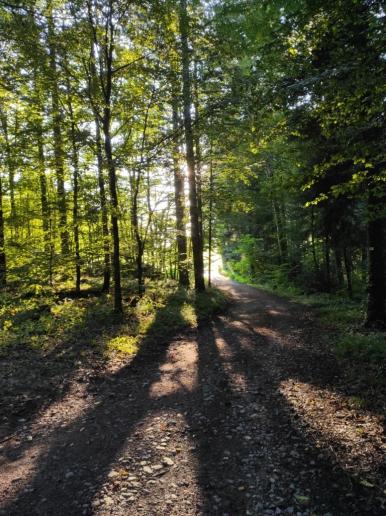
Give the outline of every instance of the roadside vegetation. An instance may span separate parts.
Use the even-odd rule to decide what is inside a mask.
[[[77,342],[76,348],[79,356],[95,353],[101,355],[108,355],[112,352],[135,354],[142,340],[150,328],[153,337],[160,343],[181,330],[197,326],[199,322],[212,317],[226,307],[227,301],[224,295],[218,289],[208,288],[204,293],[199,293],[179,287],[177,282],[170,280],[150,283],[144,295],[137,299],[128,287],[124,289],[124,315],[118,315],[114,312],[108,295],[100,295],[91,281],[82,289],[82,296],[74,296],[74,292],[61,290],[54,292],[51,288],[41,289],[31,297],[28,291],[16,296],[13,291],[3,291],[1,295],[0,326],[0,354],[4,356],[12,348],[29,348],[40,352],[49,353],[65,342]]]

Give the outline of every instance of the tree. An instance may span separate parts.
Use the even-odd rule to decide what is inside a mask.
[[[201,291],[205,290],[203,258],[203,248],[202,237],[200,229],[200,217],[195,169],[194,143],[191,116],[191,110],[192,104],[189,49],[188,39],[189,33],[189,18],[187,8],[186,0],[180,0],[179,15],[179,23],[181,42],[182,81],[183,99],[183,114],[185,133],[186,159],[188,172],[189,194],[191,234],[193,252],[195,289]]]
[[[102,128],[104,136],[104,148],[106,157],[109,181],[110,198],[111,208],[111,227],[113,242],[113,257],[112,261],[113,267],[114,291],[114,310],[118,313],[123,312],[122,299],[120,253],[120,243],[118,221],[119,210],[118,201],[116,169],[112,151],[111,134],[111,112],[112,94],[113,66],[115,39],[114,12],[113,0],[109,0],[107,7],[106,12],[101,11],[104,15],[103,25],[104,37],[101,42],[98,37],[99,27],[96,26],[93,14],[93,9],[98,7],[88,2],[88,14],[90,27],[92,34],[92,42],[98,50],[99,74],[100,89],[103,99],[103,107],[100,115]]]

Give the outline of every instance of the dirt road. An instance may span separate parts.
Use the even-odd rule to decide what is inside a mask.
[[[19,438],[2,445],[1,479],[2,515],[149,515],[160,516],[219,515],[223,516],[288,514],[307,515],[386,515],[382,499],[386,487],[382,482],[385,443],[380,416],[352,407],[338,365],[321,338],[323,331],[301,307],[251,287],[220,279],[219,286],[229,292],[233,299],[228,313],[192,331],[179,335],[167,345],[145,345],[133,360],[110,374],[74,379],[73,386],[63,398],[54,402],[25,424]]]

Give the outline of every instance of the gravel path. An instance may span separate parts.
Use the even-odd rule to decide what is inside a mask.
[[[178,336],[166,346],[145,345],[132,361],[107,374],[76,380],[64,397],[48,405],[21,429],[17,438],[2,445],[0,490],[3,514],[32,516],[123,515],[185,516],[194,515],[221,516],[286,514],[307,515],[386,515],[385,500],[386,486],[383,482],[385,443],[381,416],[351,407],[349,398],[342,388],[342,375],[332,355],[323,347],[320,337],[321,330],[303,308],[257,289],[223,279],[218,284],[234,297],[229,312],[212,322]]]

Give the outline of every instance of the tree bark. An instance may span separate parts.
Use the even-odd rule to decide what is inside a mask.
[[[0,175],[0,287],[6,287],[6,262],[5,241],[4,217],[3,214],[3,197],[2,180]]]
[[[191,112],[192,99],[191,94],[190,63],[188,40],[189,28],[189,19],[187,9],[186,0],[180,0],[179,21],[181,41],[182,77],[184,126],[185,130],[186,157],[188,173],[190,209],[191,236],[193,252],[195,287],[197,291],[205,291],[202,241],[200,229],[200,219],[195,170],[195,165],[194,144],[192,127]]]
[[[311,210],[311,244],[314,267],[316,273],[319,273],[319,264],[317,259],[315,241],[315,219],[314,208],[312,205]]]
[[[59,103],[59,94],[57,78],[56,48],[54,40],[55,30],[52,12],[51,0],[48,4],[48,37],[49,59],[50,69],[51,75],[50,79],[51,101],[54,148],[54,154],[55,170],[56,174],[59,218],[59,226],[61,242],[61,251],[63,255],[69,255],[69,236],[67,226],[67,213],[66,196],[64,182],[64,160],[63,143],[61,125],[61,115]]]
[[[114,32],[114,23],[113,0],[109,0],[106,4],[104,35],[102,43],[98,42],[98,33],[94,24],[91,3],[87,1],[88,14],[89,22],[92,33],[93,43],[99,47],[98,60],[99,58],[99,71],[98,78],[101,94],[103,98],[103,110],[100,116],[104,138],[104,146],[108,173],[111,214],[111,229],[113,244],[113,253],[112,257],[114,288],[114,310],[117,314],[123,312],[121,280],[120,251],[120,243],[118,217],[119,209],[117,185],[116,169],[112,151],[111,136],[111,102],[113,70]],[[92,61],[95,57],[92,53]]]
[[[106,196],[105,185],[103,161],[102,143],[98,118],[95,118],[96,142],[97,165],[98,169],[98,178],[99,196],[101,208],[102,231],[104,258],[103,281],[102,292],[108,292],[110,288],[111,267],[110,262],[110,238],[108,224],[108,213]]]
[[[365,327],[385,327],[386,323],[385,294],[385,282],[384,229],[384,220],[380,212],[384,209],[382,199],[378,198],[371,192],[369,195],[369,203],[370,219],[368,223],[368,281],[367,288],[368,292],[367,309],[367,313]]]
[[[14,179],[15,175],[15,167],[14,158],[12,154],[12,148],[11,143],[9,137],[9,133],[8,122],[6,113],[1,113],[1,120],[5,143],[5,147],[6,163],[8,171],[9,189],[10,202],[11,212],[11,216],[10,225],[12,233],[15,228],[17,232],[16,210],[15,195],[15,183]]]
[[[179,284],[184,287],[189,288],[189,277],[187,263],[187,243],[185,223],[184,192],[184,177],[180,165],[179,159],[180,151],[178,141],[178,136],[175,136],[173,148],[173,161],[174,183],[174,187],[176,214],[176,227],[177,235],[176,240],[177,244],[178,266],[178,270]],[[178,102],[177,94],[173,92],[172,104],[173,126],[173,132],[177,135],[179,127]]]
[[[68,102],[70,118],[70,129],[72,153],[73,179],[73,231],[75,251],[75,292],[80,293],[81,275],[81,265],[79,235],[79,208],[78,204],[79,200],[79,159],[76,138],[76,131],[73,108],[72,105],[71,94],[69,90],[70,86],[68,81],[67,85],[68,89]]]
[[[110,238],[108,223],[108,209],[105,185],[104,168],[104,163],[100,123],[101,117],[94,97],[98,95],[98,75],[96,70],[94,44],[97,44],[95,31],[93,28],[93,39],[90,48],[90,62],[89,89],[90,100],[94,114],[95,134],[95,141],[97,161],[99,197],[100,201],[104,260],[102,292],[106,293],[110,290],[111,267]],[[91,5],[88,2],[88,11],[90,25],[92,25]]]
[[[352,268],[351,259],[347,248],[345,247],[343,251],[345,270],[346,274],[347,288],[348,294],[351,299],[353,295],[352,284]]]
[[[330,248],[329,239],[327,235],[325,237],[324,247],[325,255],[325,264],[326,284],[326,288],[327,292],[330,292],[331,288],[331,276],[330,255]]]
[[[344,279],[343,273],[342,262],[342,254],[341,250],[339,246],[335,245],[334,248],[335,263],[337,283],[339,287],[342,287]]]
[[[212,147],[211,143],[210,151],[211,157],[210,156],[209,175],[209,205],[208,238],[208,285],[211,286],[212,280],[212,274],[211,270],[212,266],[212,251],[213,229],[213,205],[214,185],[213,170]]]
[[[194,138],[195,158],[195,167],[197,191],[197,198],[199,222],[199,228],[202,248],[204,249],[203,215],[202,212],[202,172],[201,168],[202,164],[202,158],[200,138],[199,102],[198,91],[198,71],[197,60],[194,60],[193,69],[193,102],[195,118],[194,123],[194,130],[193,134]]]
[[[281,229],[280,227],[278,213],[275,200],[272,196],[272,202],[271,200],[273,213],[276,232],[276,236],[278,248],[279,258],[279,265],[283,264],[284,259],[283,256],[282,244],[281,233]]]
[[[110,103],[104,108],[103,124],[105,151],[109,176],[109,184],[111,208],[111,223],[113,242],[113,267],[114,289],[114,312],[123,313],[122,298],[121,280],[120,259],[120,244],[119,237],[118,214],[119,205],[118,204],[117,185],[115,165],[112,154],[110,127],[111,116]],[[111,66],[110,68],[109,81],[107,82],[111,82]]]

